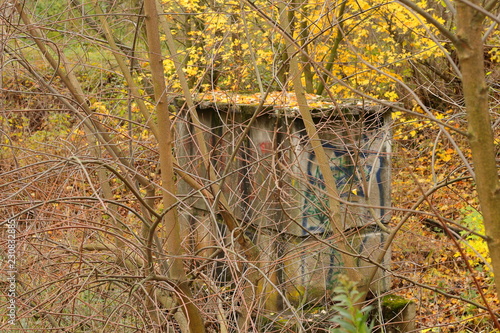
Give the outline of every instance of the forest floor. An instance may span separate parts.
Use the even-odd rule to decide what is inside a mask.
[[[457,153],[456,149],[447,140],[437,141],[441,133],[431,126],[422,126],[422,122],[402,117],[396,120],[396,126],[394,131],[392,197],[394,207],[416,210],[402,227],[393,245],[393,269],[399,277],[394,278],[394,290],[415,302],[417,306],[417,327],[424,332],[495,332],[489,312],[477,306],[487,304],[498,313],[499,301],[496,295],[485,241],[469,231],[463,231],[463,226],[473,232],[484,233],[481,216],[477,211],[478,204],[472,181]],[[470,152],[464,139],[456,139],[464,158],[470,159]],[[393,216],[393,226],[400,222],[405,213],[396,211]],[[426,198],[419,208],[412,207],[422,197]],[[456,126],[466,126],[458,121]]]

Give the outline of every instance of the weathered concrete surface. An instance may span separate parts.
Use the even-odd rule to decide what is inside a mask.
[[[284,285],[291,301],[297,305],[315,301],[329,295],[336,285],[337,276],[352,268],[345,267],[341,260],[340,254],[336,249],[336,243],[340,241],[338,235],[327,238],[322,238],[315,236],[301,240],[297,239],[284,243],[286,248],[284,266]],[[364,232],[356,232],[346,233],[352,252],[375,260],[379,255],[386,236],[385,233],[376,231]],[[389,290],[391,283],[391,277],[378,270],[371,287],[374,294]],[[371,271],[373,265],[362,259],[357,259],[355,269],[363,275],[368,275]],[[390,261],[390,252],[387,252],[382,263],[385,267]]]
[[[330,159],[330,165],[340,197],[342,234],[333,229],[328,211],[325,185],[302,122],[291,110],[274,109],[270,107],[257,118],[233,160],[229,160],[234,148],[255,108],[248,106],[235,106],[207,103],[199,105],[197,110],[210,151],[209,158],[217,176],[226,178],[222,190],[241,225],[251,234],[262,252],[263,270],[270,279],[262,279],[259,288],[267,300],[268,309],[276,309],[281,305],[276,288],[282,290],[291,301],[299,303],[312,302],[327,295],[336,283],[336,277],[346,269],[340,261],[335,245],[343,237],[347,235],[354,254],[375,259],[385,241],[385,234],[376,226],[386,224],[390,218],[390,134],[388,120],[389,110],[374,106],[344,105],[341,110],[316,110],[314,117],[324,147]],[[198,179],[201,184],[209,184],[207,172],[194,139],[194,131],[188,115],[182,110],[177,121],[176,155],[183,169]],[[194,215],[204,212],[206,217],[215,216],[217,211],[206,202],[201,195],[180,180],[179,192],[184,198],[185,207],[189,207]],[[390,279],[379,270],[372,286],[374,292],[382,292],[390,289]],[[219,237],[217,232],[208,230],[210,223],[204,222],[197,230],[205,230],[199,234],[204,242]],[[359,258],[356,269],[367,273],[373,265]],[[229,162],[230,173],[221,174]],[[389,265],[390,252],[382,264]],[[205,236],[211,231],[213,238]]]

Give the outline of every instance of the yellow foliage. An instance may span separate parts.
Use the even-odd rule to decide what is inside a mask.
[[[468,234],[464,231],[463,236],[465,236],[467,246],[464,248],[465,252],[468,257],[469,264],[472,266],[483,265],[485,270],[492,274],[491,267],[491,259],[489,255],[488,247],[486,242],[483,238],[473,234]],[[470,208],[463,210],[464,215],[463,224],[468,228],[479,234],[484,235],[485,232],[482,215],[477,210]],[[460,256],[460,252],[455,254],[456,257]]]
[[[307,43],[307,51],[311,60],[326,66],[338,32],[338,22],[342,14],[342,31],[344,35],[331,71],[333,77],[329,81],[341,80],[368,95],[393,101],[399,100],[394,79],[403,79],[402,69],[409,58],[421,60],[439,56],[438,45],[431,38],[427,38],[427,29],[434,33],[433,28],[423,26],[421,21],[404,7],[395,2],[382,3],[377,0],[347,0],[344,13],[340,13],[337,2],[306,2],[286,9],[292,12],[292,34],[299,44]],[[210,81],[210,73],[218,73],[217,88],[224,90],[231,89],[241,89],[258,90],[255,77],[257,68],[262,80],[271,84],[281,69],[286,71],[286,66],[283,62],[284,42],[282,34],[272,28],[252,9],[236,1],[215,0],[208,5],[200,0],[183,0],[172,2],[164,0],[164,12],[187,13],[191,15],[172,15],[171,24],[180,43],[178,53],[182,55],[184,71],[191,85],[212,88],[215,83]],[[280,22],[280,5],[259,0],[254,4],[273,21]],[[177,89],[181,86],[171,81],[178,81],[172,61],[167,59],[164,66],[170,86]],[[329,90],[338,99],[355,97],[349,88],[335,84]],[[419,1],[419,7],[428,8],[427,1]],[[318,83],[317,73],[313,73],[314,84]],[[431,9],[426,9],[433,14]]]

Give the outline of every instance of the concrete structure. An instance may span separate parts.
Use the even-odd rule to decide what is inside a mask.
[[[268,294],[268,309],[279,309],[282,301],[276,291],[276,286],[295,304],[314,302],[328,294],[335,285],[338,274],[342,273],[343,265],[335,244],[347,236],[352,251],[366,257],[376,258],[387,237],[381,227],[390,220],[390,153],[389,108],[376,105],[364,105],[354,102],[327,109],[314,109],[312,113],[325,149],[330,159],[330,166],[340,196],[344,234],[339,234],[329,221],[327,197],[322,175],[302,122],[296,109],[266,106],[259,114],[232,161],[229,160],[235,145],[256,109],[256,106],[201,102],[196,108],[210,149],[210,158],[216,175],[227,178],[222,190],[240,222],[262,251],[263,270],[271,280],[262,280],[261,291]],[[176,121],[177,139],[176,152],[179,162],[186,171],[197,177],[202,184],[210,183],[194,139],[193,126],[185,109],[179,104],[181,111]],[[199,228],[197,243],[209,245],[217,235],[209,218],[212,209],[202,197],[182,181],[178,184],[180,194],[186,196],[185,204],[192,210],[186,215],[205,216],[205,225]],[[390,278],[379,271],[372,285],[374,292],[387,291],[390,287]],[[369,271],[371,264],[358,258],[357,267],[362,273]],[[222,175],[227,163],[231,163],[228,174]],[[391,257],[389,252],[382,264],[387,265]]]

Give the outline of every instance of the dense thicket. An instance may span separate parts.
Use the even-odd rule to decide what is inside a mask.
[[[370,281],[364,281],[349,269],[344,272],[357,286],[344,282],[316,295],[313,290],[292,289],[284,273],[287,260],[315,252],[318,243],[335,253],[344,266],[379,265],[392,280],[391,293],[403,296],[417,305],[416,327],[429,331],[462,332],[500,330],[496,315],[499,305],[492,272],[500,270],[498,253],[500,208],[497,165],[500,43],[498,29],[498,5],[496,1],[350,1],[184,1],[123,0],[98,2],[38,0],[33,2],[11,1],[0,4],[0,171],[1,261],[7,277],[15,276],[15,298],[8,279],[0,299],[3,310],[15,299],[16,315],[15,326],[3,317],[0,328],[22,330],[204,332],[277,332],[294,331],[333,332],[340,322],[338,310],[346,318],[364,318],[367,312],[351,304],[363,300],[374,309],[383,304],[384,294],[369,291]],[[392,110],[389,124],[392,141],[392,204],[381,208],[368,201],[348,204],[367,192],[363,142],[369,131],[364,115],[343,119],[340,104]],[[367,212],[371,230],[384,235],[381,246],[392,247],[392,262],[388,267],[379,253],[370,257],[351,251],[359,228],[342,228],[361,211]],[[282,225],[302,225],[294,210],[299,205],[331,228],[318,237],[311,230],[299,240]],[[255,129],[267,126],[257,117],[271,117],[268,105],[284,107],[288,123],[267,130],[271,145],[261,145]],[[339,181],[325,135],[333,134],[331,141],[346,147],[350,179]],[[232,118],[221,107],[209,121],[194,110],[213,105],[253,104],[255,113]],[[292,147],[307,147],[317,168],[317,182],[310,186],[312,176],[297,166]],[[15,266],[9,265],[9,243],[15,250]],[[330,116],[317,121],[320,108],[330,110]],[[301,186],[307,189],[301,197],[294,190]],[[263,201],[262,189],[272,189]],[[296,244],[292,251],[281,244]],[[209,123],[217,128],[209,135]]]

